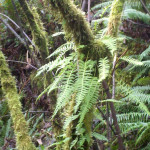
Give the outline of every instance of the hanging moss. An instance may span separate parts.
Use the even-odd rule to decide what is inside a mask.
[[[39,16],[34,7],[33,11],[34,12],[32,12],[27,3],[25,0],[19,0],[19,2],[22,8],[29,23],[31,30],[33,38],[33,40],[36,46],[36,48],[39,52],[41,55],[41,56],[43,59],[47,57],[48,55],[48,44],[46,36],[46,32],[44,30],[43,24],[42,24]]]
[[[5,58],[1,50],[0,52],[0,75],[2,90],[7,101],[10,112],[13,122],[14,126],[14,130],[16,137],[16,144],[18,149],[21,150],[36,150],[36,149],[31,140],[31,138],[28,133],[28,127],[27,122],[26,122],[23,114],[21,110],[21,104],[19,100],[19,96],[17,93],[17,91],[15,79],[11,74],[7,64],[6,63]]]
[[[121,15],[123,10],[124,2],[124,0],[115,0],[112,5],[112,6],[109,18],[108,26],[108,30],[107,34],[112,36],[115,37],[116,37],[118,33],[118,29],[120,24]]]

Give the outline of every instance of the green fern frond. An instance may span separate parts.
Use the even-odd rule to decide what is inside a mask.
[[[124,13],[123,18],[126,19],[139,20],[145,23],[146,24],[150,24],[150,16],[149,15],[137,10],[133,9],[128,9],[124,11]]]
[[[117,39],[113,37],[109,36],[104,36],[102,39],[102,41],[107,47],[110,51],[113,56],[114,51],[118,50],[117,49]]]
[[[149,55],[150,55],[150,46],[140,54],[140,58],[141,60],[145,57]]]
[[[109,2],[105,2],[95,5],[96,6],[92,7],[92,10],[96,10],[107,6],[111,4],[112,4],[113,1],[107,1]]]
[[[127,62],[136,66],[141,66],[145,64],[141,61],[130,57],[125,56],[121,58],[122,60],[127,61]]]
[[[136,86],[132,88],[132,92],[133,91],[141,92],[150,91],[150,85],[145,85],[147,86]]]
[[[143,8],[143,6],[139,0],[127,0],[125,3],[125,9],[135,9],[142,10]],[[149,8],[150,10],[150,7],[149,0],[145,0],[145,4],[148,10]]]
[[[108,76],[110,67],[109,64],[109,62],[107,58],[103,58],[105,59],[100,59],[99,62],[99,78],[98,82],[101,82],[102,81]]]
[[[75,72],[74,68],[69,68],[65,73],[63,78],[61,82],[62,82],[61,89],[61,93],[60,93],[58,98],[57,100],[56,107],[53,114],[52,118],[56,115],[59,110],[65,106],[71,97],[72,91],[73,93],[74,86],[75,76],[74,72]]]
[[[131,113],[119,114],[117,115],[117,119],[119,123],[126,123],[124,122],[129,123],[131,123],[136,122],[134,123],[139,122],[148,122],[149,118],[149,115],[146,113],[132,112]]]
[[[92,135],[97,139],[103,141],[108,141],[108,139],[104,136],[98,133],[94,132]]]
[[[79,62],[79,67],[78,78],[76,82],[77,95],[76,96],[76,103],[74,111],[75,109],[75,114],[79,108],[80,105],[83,100],[88,93],[88,89],[90,84],[91,78],[92,80],[92,75],[93,67],[95,63],[96,62],[94,62],[90,60],[86,62],[80,61]]]
[[[64,44],[57,48],[53,53],[48,56],[48,58],[52,58],[50,57],[55,56],[60,54],[61,56],[65,54],[66,52],[70,50],[74,50],[75,48],[75,44],[72,42],[68,42]]]
[[[70,55],[70,56],[64,59],[62,59],[59,57],[57,57],[57,59],[48,63],[49,64],[46,64],[40,68],[38,70],[36,77],[40,75],[46,71],[47,72],[49,72],[56,68],[58,68],[60,65],[62,69],[64,67],[68,65],[66,64],[69,64],[74,57],[74,55]]]
[[[97,98],[98,100],[99,85],[98,80],[96,77],[91,79],[87,94],[85,98],[82,103],[82,107],[81,105],[79,116],[80,115],[78,126],[81,127],[82,124],[86,114],[87,114],[96,102]]]
[[[136,141],[136,145],[138,145],[142,143],[143,144],[149,142],[150,136],[150,123],[148,123],[146,127],[142,133],[140,133]]]

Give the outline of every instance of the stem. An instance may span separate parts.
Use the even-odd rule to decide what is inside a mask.
[[[24,41],[15,31],[7,22],[0,17],[0,19],[11,32],[17,37],[22,44],[26,46],[26,43]]]
[[[19,29],[21,29],[21,27],[16,24],[13,20],[6,15],[1,13],[0,14],[1,15],[5,17],[10,21]],[[31,40],[23,30],[23,33],[28,40],[32,45],[34,48],[35,46],[32,42]]]
[[[116,135],[118,139],[119,150],[124,150],[123,141],[121,135],[120,127],[119,127],[117,119],[116,114],[115,108],[113,102],[108,103],[110,104],[110,107],[112,115],[114,126],[116,131]],[[109,93],[109,88],[105,80],[101,83],[103,84],[103,88],[104,88],[107,95],[107,98],[110,99],[111,99],[112,96],[110,92]]]
[[[88,21],[90,24],[90,10],[91,0],[88,0]]]

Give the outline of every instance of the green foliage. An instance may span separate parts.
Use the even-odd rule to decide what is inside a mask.
[[[108,75],[109,73],[109,68],[110,68],[108,59],[106,58],[102,59],[100,59],[99,62],[99,82],[103,81]]]
[[[123,19],[130,19],[135,20],[139,20],[146,24],[150,24],[150,16],[149,15],[137,10],[133,9],[128,9],[126,10],[125,10],[123,15]]]

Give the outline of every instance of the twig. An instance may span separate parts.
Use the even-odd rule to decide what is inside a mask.
[[[113,65],[113,69],[112,82],[112,99],[116,98],[115,97],[115,67],[117,54],[114,55]]]
[[[107,121],[108,119],[107,118],[100,108],[97,106],[98,111],[102,114],[103,119]],[[112,126],[109,122],[108,124],[110,128],[114,134],[115,136],[116,134],[113,128],[112,127]]]
[[[121,55],[120,57],[119,55],[119,59],[118,57],[113,68],[112,73],[113,75],[113,73],[116,68],[115,69],[116,65],[122,56],[123,56],[127,53],[128,49],[124,51]]]
[[[19,61],[11,60],[7,60],[5,61],[11,62],[20,63],[28,65],[37,70],[39,69],[34,66],[26,62]]]
[[[150,13],[143,1],[144,0],[140,0],[141,3],[145,11],[150,15]]]
[[[26,46],[26,43],[24,41],[16,32],[7,22],[0,17],[0,19],[5,25],[9,30],[11,30],[14,35],[18,38],[20,42]]]
[[[21,29],[20,26],[19,26],[10,18],[6,15],[1,13],[0,14],[1,15],[5,17],[10,21],[19,29]],[[32,45],[34,47],[36,46],[34,44],[24,31],[23,32],[23,33],[28,40]]]

